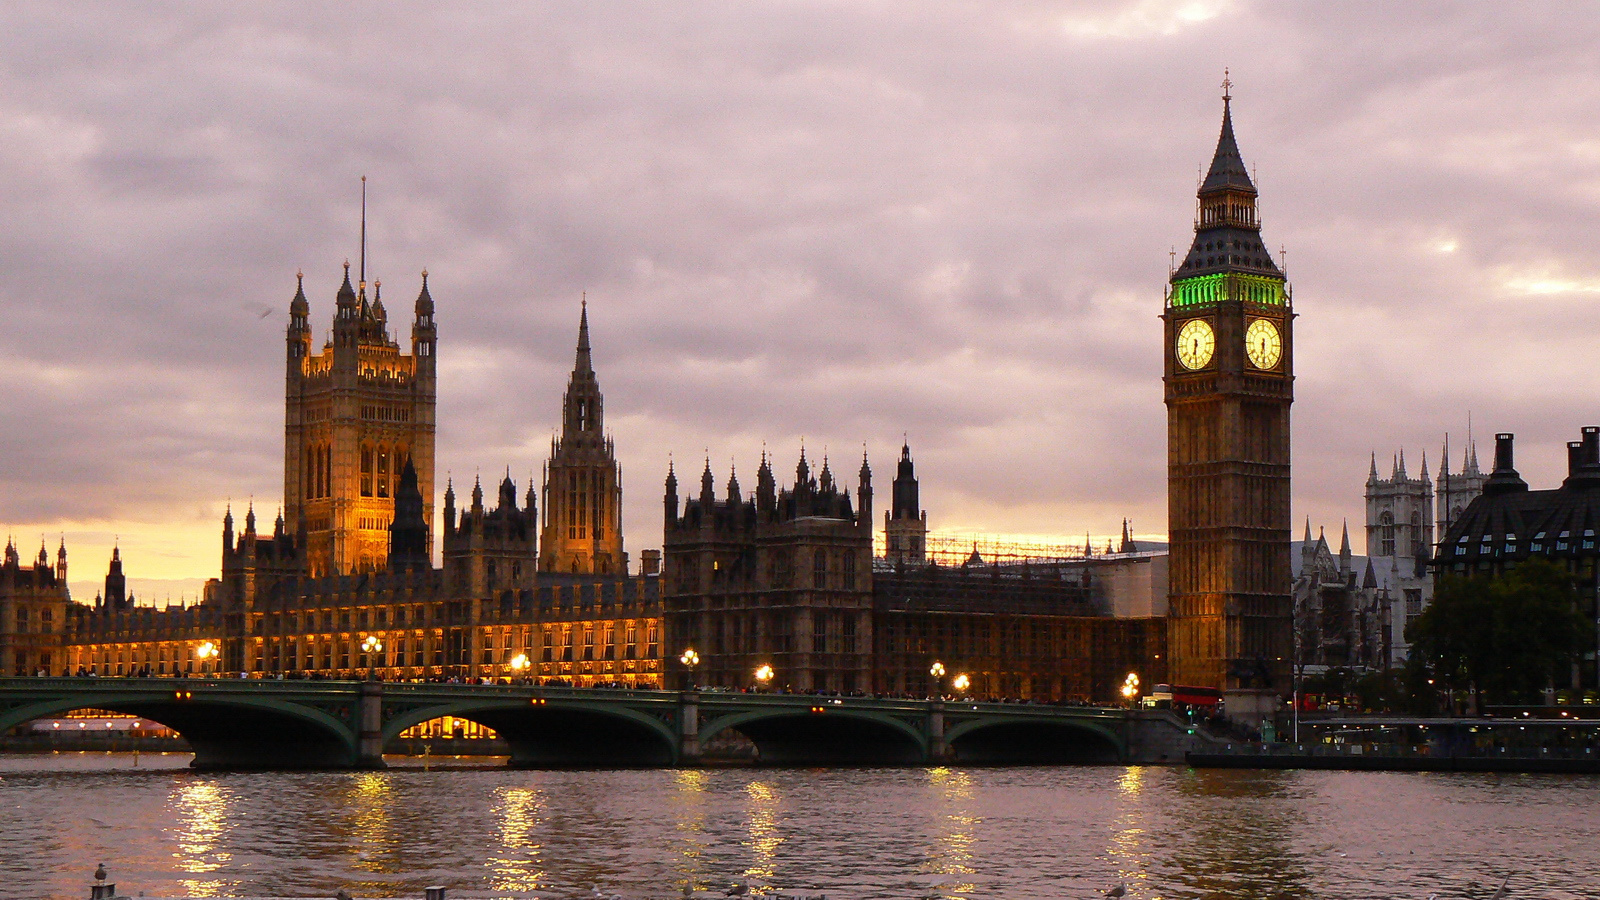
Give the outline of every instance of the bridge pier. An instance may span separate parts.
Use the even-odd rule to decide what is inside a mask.
[[[950,757],[950,749],[945,737],[945,705],[942,699],[929,700],[927,725],[928,739],[928,754],[930,763],[942,763]]]
[[[358,696],[357,711],[358,732],[356,768],[365,769],[382,769],[386,767],[383,757],[383,683],[376,681],[361,682]]]
[[[691,689],[681,694],[678,715],[678,726],[680,743],[679,750],[679,765],[697,765],[700,759],[701,751],[698,735],[699,715],[699,693]]]

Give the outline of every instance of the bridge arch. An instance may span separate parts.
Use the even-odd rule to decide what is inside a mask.
[[[595,768],[672,766],[678,762],[678,738],[669,724],[645,713],[615,705],[559,699],[519,698],[444,701],[414,708],[398,714],[384,724],[383,738],[386,745],[410,727],[444,716],[466,719],[493,729],[511,748],[510,766],[528,768]]]
[[[175,688],[112,694],[66,694],[21,705],[0,712],[0,733],[33,720],[82,709],[99,709],[136,716],[160,723],[178,733],[188,742],[195,756],[190,766],[200,769],[288,769],[343,768],[358,764],[358,739],[349,723],[322,709],[270,696],[254,697],[232,694],[217,696],[190,690],[178,681]]]
[[[1112,764],[1124,761],[1126,756],[1126,742],[1112,730],[1101,723],[1090,721],[1071,721],[1002,717],[983,717],[962,722],[948,729],[945,736],[951,761],[974,764],[1028,764],[1049,765],[1072,764]]]
[[[702,746],[722,732],[734,730],[748,737],[756,745],[759,763],[770,765],[917,765],[928,761],[928,739],[919,729],[894,716],[878,712],[826,706],[805,707],[791,706],[727,714],[713,719],[701,727],[698,736]]]

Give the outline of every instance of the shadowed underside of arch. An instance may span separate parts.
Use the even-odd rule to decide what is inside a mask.
[[[676,740],[666,725],[639,713],[618,709],[597,709],[575,705],[535,705],[521,704],[448,704],[422,710],[387,725],[386,736],[391,739],[410,726],[445,715],[471,720],[494,730],[511,748],[510,766],[525,768],[614,768],[671,766],[677,762]]]
[[[972,722],[953,728],[947,736],[952,761],[961,763],[1007,765],[1115,764],[1122,760],[1121,743],[1104,730],[1079,724],[1043,722]]]
[[[174,730],[188,742],[195,755],[191,766],[198,769],[299,769],[348,768],[357,762],[355,735],[346,724],[320,710],[272,700],[250,701],[235,699],[219,701],[197,697],[182,702],[170,696],[95,699],[91,704],[77,698],[43,702],[9,712],[0,723],[0,732],[29,720],[90,708],[126,714],[154,721]]]
[[[919,765],[927,760],[926,742],[920,734],[903,723],[886,718],[831,710],[824,713],[785,710],[731,716],[715,722],[699,736],[704,743],[723,731],[736,729],[755,744],[759,764],[786,766],[830,765]]]

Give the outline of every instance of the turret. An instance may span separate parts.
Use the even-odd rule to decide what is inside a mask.
[[[672,460],[669,458],[669,471],[665,480],[664,505],[664,523],[666,528],[669,532],[676,523],[679,509],[678,484]]]
[[[871,471],[866,451],[864,447],[862,463],[858,473],[857,504],[858,524],[865,530],[869,531],[873,528],[872,511],[872,500]]]
[[[714,478],[709,465],[709,458],[707,458],[701,480],[701,491],[699,499],[705,521],[710,521],[710,514],[715,502],[714,485]]]
[[[411,460],[407,457],[396,493],[394,517],[389,527],[388,565],[391,571],[404,571],[410,569],[426,570],[431,564],[428,552],[428,524],[425,519],[423,499],[420,492],[418,476]]]
[[[447,487],[444,498],[444,526],[447,532],[454,531],[456,519],[455,496],[453,490],[453,481],[447,478]]]
[[[303,289],[303,271],[297,271],[297,290],[291,301],[286,339],[289,377],[293,379],[302,373],[302,360],[310,354],[311,344],[311,330],[309,324],[309,304]]]
[[[730,477],[727,484],[727,502],[730,507],[736,507],[742,501],[742,495],[736,472],[736,467],[730,467]]]
[[[419,371],[425,368],[429,373],[433,372],[437,329],[434,319],[434,304],[428,287],[428,272],[425,268],[422,272],[422,285],[414,306],[415,315],[412,333],[412,353],[417,360]]]
[[[64,535],[63,535],[58,546],[55,570],[57,581],[60,583],[65,584],[67,580],[67,554],[64,543]]]
[[[764,517],[773,513],[776,507],[776,485],[768,454],[763,450],[761,462],[757,477],[756,503],[758,512]]]

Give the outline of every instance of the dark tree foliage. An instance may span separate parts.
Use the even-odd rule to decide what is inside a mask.
[[[1524,562],[1502,576],[1449,577],[1442,581],[1431,605],[1405,629],[1412,648],[1412,657],[1426,664],[1442,685],[1501,703],[1537,703],[1542,691],[1565,676],[1587,626],[1578,610],[1576,593],[1569,574],[1549,561],[1535,558]]]

